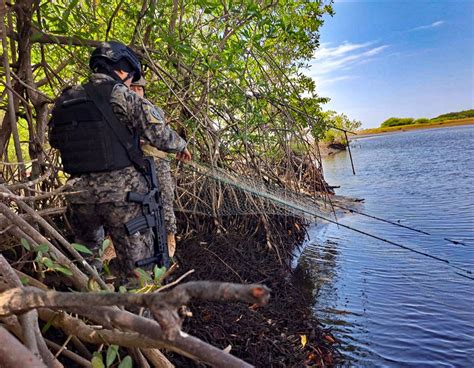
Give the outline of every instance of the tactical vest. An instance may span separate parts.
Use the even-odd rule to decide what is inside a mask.
[[[52,147],[59,149],[61,155],[64,171],[70,174],[79,174],[97,172],[112,171],[134,165],[130,155],[130,151],[141,152],[139,145],[139,138],[137,134],[132,134],[114,115],[107,120],[99,108],[101,101],[92,100],[84,88],[78,89],[66,89],[58,99],[53,110],[50,125],[49,139]],[[107,82],[94,85],[95,91],[102,96],[101,100],[109,103],[112,90],[117,82]],[[121,124],[121,140],[117,135],[117,128],[112,129],[111,124]]]

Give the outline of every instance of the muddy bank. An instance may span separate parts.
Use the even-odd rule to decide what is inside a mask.
[[[325,157],[333,155],[346,150],[347,149],[346,145],[345,145],[341,143],[334,143],[320,142],[318,143],[319,147],[319,150],[322,157]]]
[[[244,235],[237,230],[219,234],[195,234],[178,243],[177,258],[183,273],[190,269],[196,269],[190,280],[214,280],[244,283],[262,283],[273,289],[270,304],[258,310],[242,304],[196,303],[190,307],[194,317],[186,320],[182,329],[222,349],[230,348],[231,353],[259,367],[279,367],[330,366],[340,358],[335,349],[335,342],[329,331],[322,326],[313,315],[311,309],[312,300],[295,282],[289,266],[293,251],[305,238],[305,228],[293,222],[282,223],[272,227],[272,231],[281,233],[283,240],[273,250],[268,247],[266,238],[259,229],[251,236]],[[173,356],[171,360],[178,366],[191,367],[200,365],[180,356]]]

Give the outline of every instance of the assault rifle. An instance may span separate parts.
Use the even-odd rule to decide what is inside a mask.
[[[156,174],[156,169],[153,157],[144,157],[145,163],[150,185],[150,191],[144,195],[136,192],[128,192],[127,197],[127,201],[138,203],[142,205],[143,214],[127,222],[125,226],[128,236],[149,228],[153,230],[154,256],[140,260],[136,262],[136,267],[141,267],[146,266],[152,263],[169,268],[170,264],[170,260],[168,250],[167,240],[164,223],[164,217],[162,197],[161,192]]]

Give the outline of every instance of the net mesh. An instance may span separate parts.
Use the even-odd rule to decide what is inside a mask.
[[[235,174],[220,168],[201,165],[193,163],[182,168],[177,175],[177,187],[176,210],[184,212],[214,217],[257,215],[279,215],[296,217],[309,221],[315,221],[318,217],[331,215],[333,211],[329,201],[322,196],[311,195],[307,193],[294,191],[276,186],[265,184],[264,180]]]

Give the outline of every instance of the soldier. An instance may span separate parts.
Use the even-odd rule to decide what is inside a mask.
[[[140,139],[166,152],[174,152],[178,160],[188,161],[192,157],[186,147],[186,142],[165,124],[162,116],[153,105],[129,90],[131,82],[139,80],[141,76],[141,65],[133,51],[121,43],[112,41],[100,44],[92,53],[89,64],[92,71],[89,83],[65,89],[55,103],[50,124],[50,141],[52,146],[59,149],[65,172],[71,174],[69,181],[74,191],[81,193],[67,197],[67,216],[76,236],[76,242],[87,245],[95,252],[102,243],[105,229],[112,239],[117,255],[118,267],[122,276],[131,276],[135,267],[135,262],[153,255],[153,249],[150,229],[130,235],[126,233],[124,224],[141,214],[141,205],[127,201],[127,192],[138,192],[144,194],[148,191],[147,179],[140,169],[142,154],[139,146]]]
[[[157,157],[156,163],[157,175],[162,192],[162,196],[164,212],[165,228],[166,228],[169,256],[171,257],[175,254],[176,244],[175,235],[177,232],[176,219],[173,208],[175,186],[171,174],[170,162],[165,153],[149,145],[143,145],[142,149],[146,155]],[[146,81],[142,76],[139,80],[131,83],[131,90],[143,98],[145,98],[145,89]],[[164,121],[164,112],[158,107],[155,108],[162,114]]]

